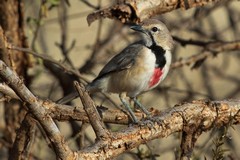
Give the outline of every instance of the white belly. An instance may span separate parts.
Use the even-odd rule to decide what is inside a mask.
[[[112,74],[109,79],[109,84],[108,91],[111,92],[117,93],[126,92],[129,97],[134,97],[136,96],[147,89],[149,84],[148,84],[151,77],[154,71],[156,58],[154,54],[152,54],[150,49],[146,48],[143,54],[137,55],[139,56],[133,66],[130,68],[117,73]]]

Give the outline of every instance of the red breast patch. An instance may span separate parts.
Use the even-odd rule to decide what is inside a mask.
[[[153,86],[158,83],[160,79],[162,74],[162,70],[160,68],[156,68],[155,67],[154,72],[149,82],[149,88]]]

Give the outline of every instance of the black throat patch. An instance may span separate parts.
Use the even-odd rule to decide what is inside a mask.
[[[152,50],[151,51],[155,54],[156,59],[156,63],[155,68],[162,68],[164,67],[166,63],[166,59],[164,55],[166,51],[166,49],[165,51],[162,47],[155,44],[154,44],[148,48]]]

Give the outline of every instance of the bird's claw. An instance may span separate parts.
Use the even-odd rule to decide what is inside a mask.
[[[147,116],[147,118],[143,121],[139,121],[137,124],[140,126],[146,126],[150,128],[152,128],[156,125],[162,125],[164,123],[163,120],[155,117],[155,118],[151,116]]]
[[[143,121],[142,125],[147,126],[149,128],[153,128],[155,123],[155,122],[152,121],[148,119],[144,121]]]

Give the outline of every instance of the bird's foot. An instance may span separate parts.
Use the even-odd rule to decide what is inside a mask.
[[[151,129],[152,128],[154,128],[154,124],[155,124],[153,121],[149,120],[145,120],[143,121],[139,121],[138,124],[139,127],[147,127]]]
[[[141,127],[148,126],[146,127],[152,128],[154,126],[155,122],[153,121],[153,117],[150,115],[146,115],[148,116],[140,121],[139,120],[137,124]]]
[[[145,118],[155,124],[161,125],[163,122],[163,120],[157,117],[149,116],[147,118]]]
[[[156,118],[158,117],[147,116],[144,120],[140,121],[137,122],[137,125],[141,127],[147,127],[151,129],[158,125],[162,125],[164,123],[162,119]]]

